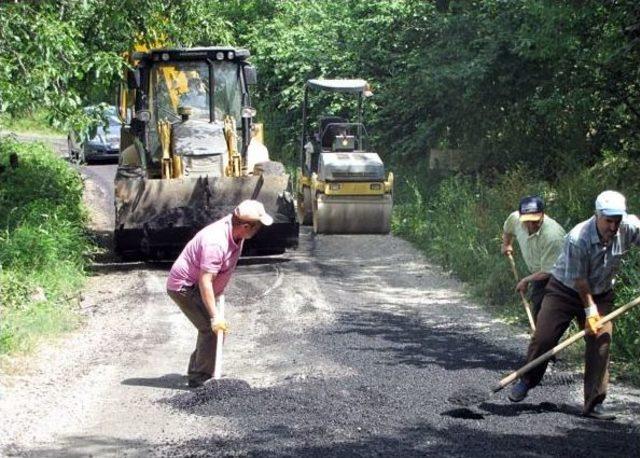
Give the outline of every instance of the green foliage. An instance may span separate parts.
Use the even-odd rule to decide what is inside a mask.
[[[68,299],[80,288],[84,278],[85,255],[89,248],[89,242],[84,231],[86,217],[82,202],[82,182],[80,176],[52,151],[41,144],[21,144],[3,137],[0,141],[0,164],[3,170],[0,175],[0,353],[28,348],[39,336],[67,329],[77,321]],[[9,165],[9,157],[17,153],[18,164],[15,168]]]
[[[233,25],[220,12],[225,2],[219,0],[157,1],[119,0],[111,2],[63,0],[59,2],[38,2],[0,3],[0,80],[0,113],[6,112],[18,117],[30,114],[37,109],[45,109],[49,115],[49,122],[56,127],[81,131],[88,125],[95,125],[96,120],[88,119],[80,109],[84,106],[101,102],[113,103],[118,82],[126,64],[122,54],[131,51],[135,42],[143,42],[151,45],[186,46],[221,44],[234,44]]]
[[[27,221],[46,221],[59,215],[62,219],[81,224],[84,217],[81,201],[83,186],[79,175],[45,145],[36,143],[26,146],[8,139],[4,139],[0,145],[0,157],[6,170],[0,176],[0,224],[10,229]],[[19,166],[15,168],[8,166],[8,158],[12,153],[18,155]]]
[[[515,163],[524,163],[553,178],[577,166],[595,164],[605,151],[633,156],[639,149],[640,77],[640,10],[634,1],[541,2],[489,0],[482,2],[421,2],[394,0],[316,2],[311,0],[276,1],[216,0],[119,0],[111,2],[66,0],[58,2],[0,3],[0,111],[20,115],[37,107],[49,110],[51,123],[80,128],[90,123],[78,109],[88,103],[111,102],[124,64],[121,54],[131,50],[135,41],[176,46],[227,44],[249,47],[261,78],[255,103],[265,123],[268,145],[281,160],[296,162],[303,83],[311,77],[364,77],[372,82],[376,95],[368,108],[368,129],[375,136],[377,149],[398,163],[423,157],[433,146],[460,149],[467,167],[486,174],[489,170],[507,170]]]

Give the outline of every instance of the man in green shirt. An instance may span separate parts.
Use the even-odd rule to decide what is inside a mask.
[[[530,274],[522,278],[516,285],[516,290],[525,293],[531,284],[532,313],[536,321],[544,294],[544,290],[555,262],[562,250],[565,231],[554,219],[544,213],[544,202],[539,196],[527,196],[520,199],[519,210],[510,214],[503,226],[502,246],[501,253],[507,256],[513,253],[513,238],[517,239],[523,258]]]

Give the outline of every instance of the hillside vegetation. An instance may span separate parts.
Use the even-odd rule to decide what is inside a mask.
[[[85,234],[85,212],[82,205],[82,182],[80,176],[49,148],[41,144],[21,144],[9,138],[1,138],[0,146],[0,354],[29,349],[39,336],[53,334],[72,328],[78,321],[74,308],[76,293],[84,282],[84,269],[89,242]]]

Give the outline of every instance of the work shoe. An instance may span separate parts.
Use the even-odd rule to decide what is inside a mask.
[[[205,382],[211,378],[211,376],[209,375],[200,375],[188,380],[188,383],[187,383],[189,387],[196,388],[202,386]]]
[[[524,380],[520,379],[512,388],[510,393],[508,396],[509,400],[513,402],[519,402],[526,398],[529,390],[529,386],[527,384]]]
[[[609,420],[607,421],[615,420],[616,416],[614,414],[610,413],[604,408],[602,404],[597,404],[592,407],[590,411],[583,413],[583,416],[599,420]]]

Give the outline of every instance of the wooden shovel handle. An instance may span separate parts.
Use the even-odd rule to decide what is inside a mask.
[[[519,369],[502,379],[497,386],[492,389],[495,393],[507,386],[533,368],[548,360],[554,355],[586,335],[586,331],[582,330],[557,345],[550,350],[531,361]],[[596,323],[598,327],[616,318],[630,309],[640,304],[640,296],[632,301],[620,307],[614,311],[603,317]]]
[[[533,316],[531,311],[531,307],[524,294],[522,291],[519,291],[523,305],[527,314],[531,329],[535,332],[535,324]],[[519,278],[516,267],[514,259],[511,253],[509,251],[508,257],[515,280],[519,283]]]
[[[213,379],[221,379],[222,361],[222,351],[224,339],[224,331],[218,330],[216,333],[216,337],[217,341],[216,350]],[[224,295],[221,295],[216,298],[216,309],[217,307],[216,314],[220,320],[224,320],[225,299]]]

